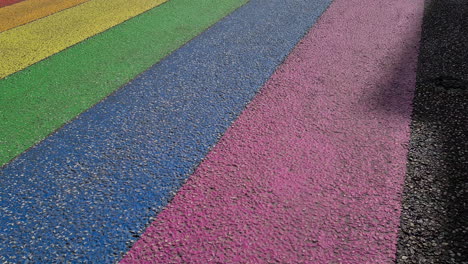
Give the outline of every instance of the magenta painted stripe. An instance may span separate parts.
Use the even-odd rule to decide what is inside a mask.
[[[259,94],[227,132],[166,209],[161,213],[122,261],[124,263],[142,263],[146,261],[161,263],[206,263],[210,262],[233,263],[392,263],[395,254],[400,211],[400,197],[404,180],[412,97],[414,92],[417,52],[423,8],[423,0],[336,0],[315,26],[278,69]]]

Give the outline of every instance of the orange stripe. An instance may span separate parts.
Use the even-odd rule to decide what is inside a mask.
[[[23,69],[37,62],[61,51],[86,39],[100,33],[161,4],[169,0],[92,0],[77,6],[70,8],[35,21],[0,33],[0,79]],[[44,0],[27,0],[30,1],[46,1]]]
[[[0,9],[0,32],[16,27],[47,16],[60,11],[80,4],[90,0],[27,0],[20,3]]]

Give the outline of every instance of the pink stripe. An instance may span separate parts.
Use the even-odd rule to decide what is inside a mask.
[[[240,117],[227,132],[171,203],[156,219],[123,260],[122,263],[142,263],[149,260],[159,263],[206,263],[210,262],[233,263],[392,263],[395,256],[400,210],[400,197],[404,180],[412,97],[414,92],[417,52],[424,0],[336,0],[309,34],[304,38]]]

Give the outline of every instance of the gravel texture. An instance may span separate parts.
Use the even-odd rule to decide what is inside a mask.
[[[90,0],[70,0],[66,1],[60,0],[36,0],[34,1],[26,1],[22,3],[17,4],[7,8],[0,8],[0,32],[8,30],[25,24],[61,11],[65,9],[73,7]]]
[[[301,41],[206,158],[171,202],[159,215],[122,261],[128,263],[349,263],[357,264],[392,263],[395,258],[400,212],[401,194],[405,176],[410,127],[411,104],[415,88],[417,59],[424,0],[335,0],[313,28]]]
[[[177,49],[234,10],[248,1],[246,0],[171,0],[93,37],[35,64],[0,81],[0,98],[1,112],[0,135],[0,165],[5,164],[80,114]]]
[[[12,5],[16,3],[24,1],[25,0],[1,0],[0,3],[0,8],[5,6]]]
[[[398,263],[468,263],[468,6],[465,0],[428,0],[426,6],[419,60],[412,126],[412,131],[408,164],[408,169],[402,206],[401,229],[398,245]]]
[[[331,2],[327,0],[295,0],[252,0],[150,69],[121,89],[1,169],[0,176],[0,261],[20,262],[23,258],[43,263],[60,262],[114,262],[122,256],[143,231],[147,224],[175,193],[210,149],[298,42]]]
[[[134,0],[130,1],[126,0],[93,0],[81,4],[72,8],[64,10],[28,24],[0,33],[0,47],[2,59],[0,66],[0,79],[4,78],[65,49],[104,31],[144,12],[162,4],[168,0]]]

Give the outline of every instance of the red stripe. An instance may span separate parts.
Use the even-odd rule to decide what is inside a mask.
[[[6,6],[14,4],[20,2],[25,1],[23,0],[4,0],[0,1],[0,8]]]

